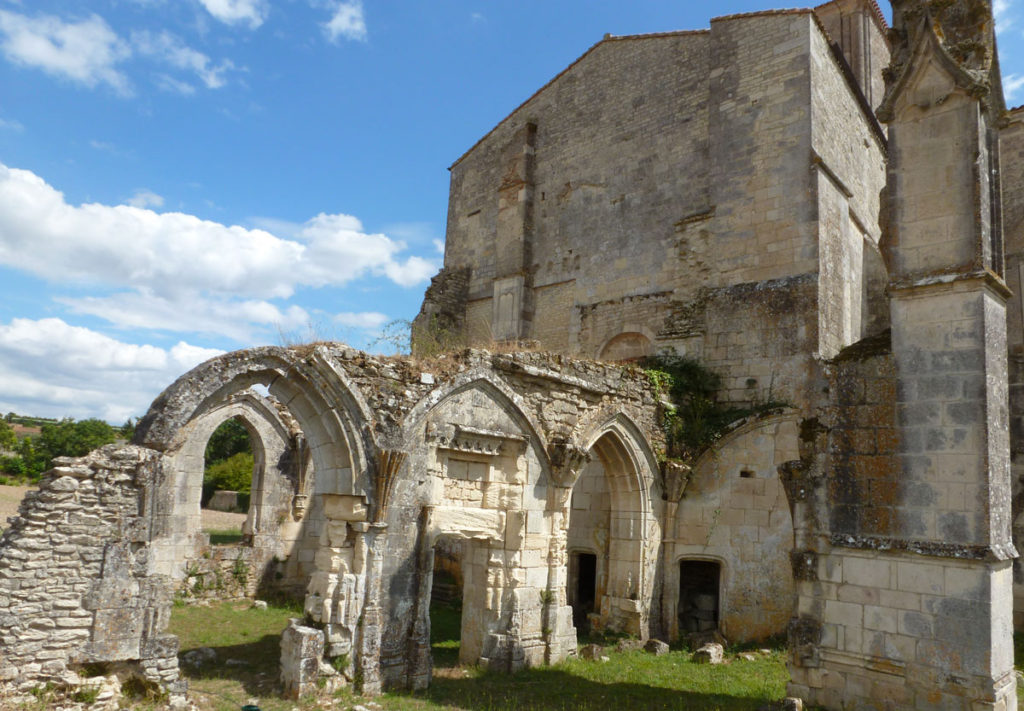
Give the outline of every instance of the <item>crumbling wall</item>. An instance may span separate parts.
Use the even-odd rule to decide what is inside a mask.
[[[352,679],[357,669],[367,690],[392,685],[420,688],[430,680],[429,609],[435,542],[453,538],[463,541],[463,660],[508,670],[558,660],[575,651],[575,634],[565,592],[568,507],[571,489],[592,446],[608,437],[617,437],[616,477],[630,477],[633,500],[612,513],[613,539],[609,554],[611,581],[600,612],[607,627],[644,636],[661,617],[650,618],[658,559],[660,487],[647,433],[657,437],[656,414],[649,384],[642,372],[540,353],[495,355],[473,350],[431,361],[384,360],[339,351],[351,383],[372,400],[379,459],[365,503],[354,497],[328,497],[326,530],[307,600],[307,614],[325,630],[327,657],[353,654]]]
[[[717,395],[720,401],[741,407],[778,401],[801,409],[814,399],[809,387],[813,358],[813,345],[817,340],[818,321],[816,311],[818,293],[816,277],[806,275],[801,277],[735,285],[703,290],[699,297],[690,302],[676,304],[659,334],[658,345],[694,358],[722,377],[722,389]]]
[[[666,626],[672,638],[685,638],[695,632],[707,631],[680,626],[680,560],[711,560],[721,564],[720,588],[717,592],[718,631],[732,643],[763,639],[784,632],[791,616],[794,590],[790,568],[790,553],[793,547],[793,525],[785,491],[776,468],[797,455],[797,418],[792,414],[753,419],[729,434],[695,462],[676,512],[666,523],[672,533],[667,546],[664,589]]]
[[[0,679],[24,687],[46,682],[74,686],[78,681],[75,670],[90,663],[120,663],[125,673],[131,673],[170,692],[175,703],[183,702],[186,684],[179,679],[176,637],[164,634],[170,611],[171,582],[164,576],[149,573],[153,503],[163,481],[159,453],[142,448],[109,445],[78,459],[62,459],[42,480],[38,491],[27,493],[16,517],[0,539]]]

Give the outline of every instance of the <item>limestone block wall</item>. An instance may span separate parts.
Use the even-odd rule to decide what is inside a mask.
[[[446,265],[473,267],[468,298],[476,312],[490,322],[489,305],[477,301],[492,299],[497,257],[490,235],[497,230],[499,191],[508,168],[502,155],[526,122],[535,124],[531,260],[526,265],[536,293],[536,308],[547,315],[537,331],[546,335],[570,332],[571,310],[549,308],[566,296],[573,303],[597,303],[608,297],[651,292],[676,280],[674,221],[707,208],[706,185],[699,177],[707,159],[706,99],[707,33],[683,33],[634,38],[611,38],[598,44],[510,115],[453,166],[446,247]],[[609,336],[599,335],[582,352],[589,354]],[[677,165],[687,165],[693,172],[677,171]],[[471,313],[466,316],[471,329],[476,320]],[[664,214],[670,203],[676,216]],[[539,337],[524,331],[522,338]]]
[[[809,387],[813,350],[808,346],[817,340],[818,319],[815,308],[817,301],[817,280],[812,274],[799,277],[704,290],[696,300],[678,307],[658,342],[677,352],[696,358],[722,377],[723,387],[718,394],[719,400],[741,406],[772,401],[803,408],[812,398]]]
[[[1000,130],[1000,165],[1002,184],[1001,201],[1003,224],[1003,237],[1005,256],[1005,279],[1015,296],[1007,301],[1007,333],[1011,354],[1018,357],[1024,349],[1024,310],[1022,306],[1022,271],[1024,263],[1024,106],[1010,111],[1008,124]]]
[[[815,702],[833,704],[840,699],[896,709],[955,708],[1012,708],[1008,705],[972,706],[970,700],[1004,696],[1013,679],[1003,677],[1001,687],[986,693],[970,686],[969,677],[990,675],[993,669],[1012,669],[1013,659],[1011,619],[999,611],[1011,609],[1009,566],[993,566],[991,583],[981,585],[971,562],[945,558],[928,558],[909,552],[835,549],[812,570],[813,581],[799,583],[798,616],[791,641],[816,640],[820,647],[818,657],[810,654],[802,659],[803,668],[791,669],[794,681],[787,692]],[[994,647],[970,643],[978,637],[978,619],[991,619],[992,632],[1008,641]],[[819,627],[809,621],[820,616],[826,621]]]
[[[867,104],[872,110],[881,102],[884,92],[883,70],[889,62],[889,43],[885,36],[888,26],[883,14],[875,0],[840,0],[815,7],[815,13],[821,21],[831,40],[839,44],[846,61],[860,88]]]
[[[106,663],[170,691],[176,702],[182,702],[186,684],[178,677],[177,638],[163,633],[169,619],[171,587],[165,576],[151,574],[148,569],[154,500],[162,483],[159,454],[148,449],[110,445],[77,459],[62,459],[41,481],[39,490],[27,493],[16,517],[0,539],[0,680],[27,688],[45,682],[75,686],[78,680],[76,670],[85,664]]]
[[[708,31],[605,38],[500,123],[452,166],[445,274],[469,269],[469,286],[463,297],[465,334],[471,344],[504,338],[507,323],[495,330],[497,291],[522,306],[520,338],[537,340],[547,348],[594,357],[629,357],[666,350],[697,356],[729,381],[725,398],[738,404],[771,398],[804,406],[809,359],[816,351],[831,355],[860,336],[868,323],[865,288],[864,248],[878,244],[878,193],[884,181],[884,138],[811,11],[777,11],[716,18]],[[508,179],[520,186],[524,249],[520,281],[511,286],[509,270],[499,266],[494,235],[503,230],[499,197]],[[442,297],[432,287],[424,315]],[[521,149],[528,125],[534,127],[527,149]],[[868,287],[881,294],[881,280],[875,278]],[[528,177],[520,155],[530,154]]]
[[[783,633],[792,615],[793,586],[790,557],[793,546],[793,525],[786,493],[776,468],[797,453],[797,425],[794,416],[773,416],[766,420],[753,421],[737,429],[697,461],[669,528],[671,535],[666,539],[664,596],[666,628],[672,638],[685,637],[690,630],[679,628],[680,561],[714,561],[721,566],[720,590],[718,594],[719,630],[731,643],[762,639]]]
[[[710,200],[715,212],[710,227],[714,244],[709,286],[722,286],[784,278],[817,271],[817,230],[808,169],[812,135],[810,42],[812,34],[820,32],[811,11],[775,11],[713,19],[711,23],[711,66],[715,69],[709,79]]]
[[[1005,279],[1013,294],[1007,301],[1007,332],[1009,367],[1011,459],[1011,482],[1013,489],[1013,536],[1018,552],[1024,547],[1024,422],[1024,313],[1022,291],[1024,284],[1024,108],[1019,107],[1010,112],[1010,121],[1000,132],[1000,160],[1002,183],[1002,212],[1004,229]],[[1015,608],[1015,627],[1019,629],[1024,625],[1024,568],[1018,558],[1013,565]]]
[[[906,479],[895,456],[900,451],[901,437],[896,424],[896,368],[891,356],[891,334],[883,333],[845,350],[826,370],[828,389],[834,405],[827,414],[830,431],[831,468],[827,492],[829,503],[829,531],[854,537],[892,535],[901,516],[900,507],[904,501],[920,501],[929,495],[915,490],[915,483]]]
[[[872,288],[881,292],[882,284],[871,283],[865,270],[865,254],[877,251],[880,234],[878,222],[879,196],[885,184],[885,161],[886,149],[884,133],[872,114],[866,113],[863,99],[852,90],[825,35],[813,32],[810,39],[811,75],[812,148],[816,170],[815,187],[818,201],[819,289],[819,354],[831,358],[844,347],[870,334],[871,317],[863,310],[869,295],[863,292]]]

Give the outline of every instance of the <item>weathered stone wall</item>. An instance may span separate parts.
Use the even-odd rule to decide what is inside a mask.
[[[764,639],[785,628],[792,614],[793,586],[789,560],[793,544],[793,526],[785,491],[779,478],[778,467],[797,456],[797,428],[794,416],[776,415],[746,423],[728,435],[695,463],[683,497],[668,524],[672,534],[666,541],[664,590],[666,626],[672,638],[694,632],[679,626],[680,561],[709,560],[719,562],[722,572],[718,597],[719,621],[718,631],[731,642]]]
[[[851,72],[854,76],[868,106],[873,110],[882,100],[884,93],[884,83],[881,72],[889,62],[889,46],[885,34],[888,28],[885,18],[875,0],[841,0],[816,6],[815,12],[832,41],[838,43]]]
[[[865,251],[876,251],[880,235],[878,222],[879,196],[885,184],[885,137],[873,114],[866,113],[863,97],[851,91],[839,59],[827,44],[829,38],[821,33],[811,33],[811,73],[812,149],[816,167],[816,186],[818,204],[819,300],[817,311],[819,320],[819,354],[831,358],[844,347],[869,334],[870,314],[864,314],[865,291],[881,286],[868,283],[865,271]],[[862,15],[869,37],[879,33],[874,20]]]
[[[1007,332],[1009,367],[1011,459],[1011,482],[1013,489],[1013,538],[1018,551],[1024,546],[1024,439],[1024,307],[1024,193],[1024,106],[1010,112],[1010,121],[1000,132],[1000,161],[1002,184],[1002,212],[1004,229],[1005,281],[1014,294],[1007,300]],[[1024,628],[1024,569],[1019,558],[1014,563],[1015,628]]]
[[[79,681],[75,670],[88,663],[122,663],[124,669],[171,692],[176,703],[183,701],[185,685],[178,677],[177,638],[163,633],[169,618],[171,587],[166,577],[149,573],[153,505],[162,482],[159,454],[145,449],[110,445],[79,459],[64,459],[41,481],[39,490],[26,494],[17,516],[0,539],[0,679],[24,687],[46,682],[73,686]]]
[[[606,38],[536,93],[453,165],[445,269],[471,271],[464,307],[465,338],[472,344],[505,339],[531,339],[550,349],[615,360],[668,350],[696,357],[727,378],[726,399],[740,404],[770,397],[804,407],[809,401],[805,386],[813,353],[833,354],[874,325],[865,294],[882,289],[878,278],[865,286],[864,250],[878,244],[878,193],[884,181],[884,139],[851,77],[811,11],[778,11],[716,18],[708,31]],[[886,49],[875,18],[864,26],[872,62]],[[440,281],[432,287],[419,321],[435,310]],[[497,247],[506,229],[516,236],[508,249]],[[517,254],[514,266],[497,258],[509,250]],[[630,155],[629,167],[617,158]]]
[[[577,344],[578,327],[569,329],[572,310],[550,308],[569,287],[570,303],[597,304],[606,298],[653,291],[677,280],[673,221],[707,208],[703,165],[706,160],[707,33],[672,33],[648,38],[614,38],[601,42],[523,105],[453,166],[445,264],[473,267],[468,299],[473,301],[494,299],[494,280],[507,275],[499,273],[495,241],[487,236],[497,232],[500,189],[510,168],[504,153],[527,122],[535,123],[531,259],[526,265],[540,310],[547,316],[535,325],[543,334],[571,333],[571,349],[588,355],[611,335],[599,334],[584,347]],[[674,169],[678,164],[692,167],[692,174]],[[674,218],[664,214],[668,203],[677,214]],[[609,279],[608,263],[617,264],[613,278]],[[629,155],[628,167],[613,157]],[[644,250],[636,249],[638,235],[643,235]],[[537,338],[533,332],[522,332],[521,338]]]
[[[1002,119],[991,5],[982,2],[926,3],[909,1],[894,3],[894,52],[879,116],[889,125],[889,157],[883,244],[890,278],[891,353],[883,337],[848,348],[824,368],[829,403],[803,424],[801,458],[781,468],[794,507],[797,550],[792,555],[798,590],[797,614],[791,626],[791,693],[827,708],[1014,709],[1017,704],[1013,669],[1010,513],[1010,481],[1005,301],[1009,293],[1001,277],[1000,173],[995,155],[996,129]]]

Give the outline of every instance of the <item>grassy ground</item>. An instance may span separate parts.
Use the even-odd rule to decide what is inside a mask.
[[[613,709],[685,709],[695,711],[725,711],[754,710],[766,702],[782,698],[787,677],[782,651],[777,650],[754,661],[732,660],[729,664],[717,666],[691,664],[688,653],[676,651],[658,658],[643,652],[617,653],[608,648],[609,663],[572,660],[554,666],[528,670],[512,675],[456,667],[460,618],[458,608],[438,606],[434,615],[432,643],[437,670],[431,688],[418,694],[389,693],[373,700],[387,711],[427,711],[437,709],[462,709],[467,711]],[[305,699],[299,702],[281,700],[278,680],[279,636],[289,617],[298,615],[298,610],[271,606],[266,610],[250,609],[247,603],[225,603],[209,607],[177,607],[173,612],[170,631],[181,638],[182,651],[207,646],[216,649],[218,661],[198,670],[182,667],[201,709],[234,711],[252,700],[264,711],[312,710],[331,704],[340,709],[367,701],[343,691],[328,700]]]
[[[241,529],[204,529],[209,535],[210,545],[233,545],[241,542],[243,537]]]

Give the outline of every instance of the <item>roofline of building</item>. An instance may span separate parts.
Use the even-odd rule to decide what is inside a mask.
[[[814,12],[811,8],[791,8],[787,9],[772,9],[730,14],[711,18],[710,22],[713,23],[717,22],[768,16],[781,16],[810,14]]]
[[[872,14],[880,30],[888,43],[888,37],[885,35],[890,28],[884,14],[876,0],[866,0],[872,10]],[[816,10],[832,3],[830,2],[826,2],[815,7]]]
[[[710,33],[709,29],[687,30],[629,35],[618,36],[607,34],[532,94],[512,110],[452,163],[449,167],[449,171],[456,166],[516,113],[538,96],[598,48],[605,43],[635,40],[660,39],[669,37],[703,35]]]
[[[696,36],[710,34],[710,29],[700,29],[638,34],[618,36],[607,34],[513,109],[453,162],[449,167],[449,171],[453,169],[515,114],[542,93],[599,47],[609,42],[632,41],[684,36]],[[755,11],[746,13],[739,13],[711,18],[710,23],[767,16],[811,15],[827,40],[830,37],[814,10],[810,8],[794,8],[788,9]],[[873,111],[863,99],[863,93],[855,82],[851,87],[862,109],[867,108],[866,115],[876,134],[884,137]],[[873,8],[873,14],[884,30],[889,27],[875,0],[868,0]],[[840,67],[840,72],[849,85],[851,77]]]

